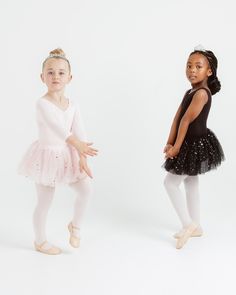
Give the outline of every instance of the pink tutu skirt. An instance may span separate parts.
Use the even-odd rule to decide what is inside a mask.
[[[79,155],[77,150],[73,147],[68,145],[54,146],[43,145],[36,141],[30,147],[24,156],[18,170],[19,174],[23,175],[32,179],[37,183],[47,186],[51,186],[53,187],[58,184],[66,184],[73,183],[85,178],[87,175],[83,172],[81,174],[79,167]]]

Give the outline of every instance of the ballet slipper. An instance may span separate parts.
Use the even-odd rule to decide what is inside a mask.
[[[80,238],[76,236],[73,232],[73,230],[79,230],[79,228],[71,224],[73,223],[71,221],[68,226],[68,229],[70,233],[70,237],[69,241],[72,247],[77,248],[80,246]]]
[[[203,231],[201,227],[200,227],[196,228],[196,230],[192,233],[191,237],[199,237],[203,235]],[[173,236],[175,239],[179,239],[184,233],[184,229],[181,230],[173,235]]]
[[[177,238],[176,249],[180,249],[185,245],[188,240],[192,235],[195,230],[197,229],[198,225],[194,223],[191,223],[188,227],[184,229],[183,235],[178,239]]]
[[[61,253],[61,249],[55,246],[51,246],[48,248],[44,247],[47,242],[48,241],[45,241],[41,244],[36,244],[36,242],[34,242],[34,244],[36,251],[38,251],[45,254],[52,255],[57,255]]]

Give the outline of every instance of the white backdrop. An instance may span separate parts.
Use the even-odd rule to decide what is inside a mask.
[[[43,60],[53,48],[60,47],[64,50],[71,62],[73,79],[66,92],[67,96],[79,101],[89,138],[99,150],[99,156],[89,161],[94,175],[94,194],[85,221],[91,226],[100,224],[121,231],[136,232],[143,227],[143,232],[151,226],[162,228],[174,229],[179,223],[163,188],[163,179],[166,173],[161,168],[163,161],[163,150],[174,114],[186,90],[190,87],[185,75],[185,64],[189,54],[198,43],[215,52],[219,62],[218,76],[222,83],[222,91],[213,97],[213,104],[207,125],[215,132],[222,144],[227,160],[220,169],[201,177],[202,207],[203,226],[207,222],[214,227],[218,227],[225,232],[236,225],[235,210],[235,193],[233,192],[235,159],[235,77],[234,73],[236,45],[234,38],[236,25],[234,1],[189,1],[125,0],[113,1],[109,0],[47,1],[1,1],[0,8],[1,58],[1,106],[0,111],[1,145],[0,228],[2,245],[9,247],[18,239],[27,239],[21,244],[28,245],[32,240],[31,217],[35,199],[34,187],[31,182],[17,175],[17,166],[24,152],[37,137],[37,132],[34,113],[35,102],[46,90],[39,77]],[[58,191],[49,219],[59,219],[64,224],[69,216],[72,204],[69,189],[63,187]]]

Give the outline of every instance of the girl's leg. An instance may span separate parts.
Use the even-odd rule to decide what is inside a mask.
[[[186,194],[188,210],[190,215],[192,219],[195,223],[200,224],[200,205],[199,186],[199,177],[197,176],[189,176],[184,179],[184,183]]]
[[[184,227],[185,227],[189,226],[192,222],[192,220],[189,214],[188,210],[185,196],[182,193],[179,187],[181,183],[187,176],[185,175],[177,175],[169,173],[168,172],[164,181],[164,185],[171,201],[183,226]]]
[[[198,237],[202,235],[203,234],[202,229],[200,225],[200,207],[199,186],[199,180],[198,176],[187,176],[184,180],[184,184],[185,188],[187,201],[188,211],[191,218],[193,222],[199,225],[195,232],[194,232],[192,236],[194,237]],[[176,238],[180,238],[183,234],[184,230],[181,230],[181,231],[175,234],[174,237]]]
[[[184,176],[175,175],[170,173],[168,173],[166,177],[164,182],[166,189],[180,219],[184,228],[182,232],[179,236],[177,241],[176,246],[177,249],[181,249],[188,240],[189,238],[193,236],[195,232],[198,227],[198,225],[192,220],[188,210],[186,199],[182,194],[179,188],[179,186],[188,176],[184,175]]]
[[[200,203],[199,184],[199,177],[197,176],[188,176],[188,177],[184,179],[184,183],[186,194],[188,210],[191,217],[194,223],[198,225],[198,227],[194,233],[193,236],[197,237],[202,236],[203,232],[201,227],[200,224]]]
[[[79,237],[79,230],[84,213],[90,196],[92,192],[91,180],[87,176],[86,178],[75,183],[69,184],[76,193],[76,197],[74,205],[74,211],[72,221],[73,230],[73,234],[78,237]]]
[[[40,184],[36,184],[37,198],[37,203],[33,216],[33,221],[35,236],[35,243],[39,245],[46,241],[46,234],[45,230],[48,211],[52,202],[54,196],[55,188],[53,187],[45,186]]]

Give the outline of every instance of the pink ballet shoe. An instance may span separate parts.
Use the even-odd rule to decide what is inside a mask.
[[[73,223],[71,221],[68,226],[68,229],[70,233],[70,237],[69,241],[72,247],[77,248],[80,246],[80,238],[76,236],[73,232],[73,230],[79,230],[79,228],[71,224]]]
[[[36,242],[34,242],[35,250],[45,254],[52,255],[57,255],[61,253],[61,249],[55,246],[50,246],[49,248],[45,247],[44,247],[47,242],[48,241],[44,241],[43,243],[39,245],[40,244],[36,244]]]
[[[201,227],[200,227],[196,228],[196,230],[192,233],[191,237],[201,237],[203,235],[203,231]],[[175,239],[179,239],[184,233],[184,229],[181,230],[173,235],[173,236]]]
[[[184,230],[184,231],[180,238],[178,240],[177,238],[176,249],[180,249],[185,245],[188,240],[192,235],[195,230],[197,229],[198,225],[194,223],[192,223],[185,229]]]

